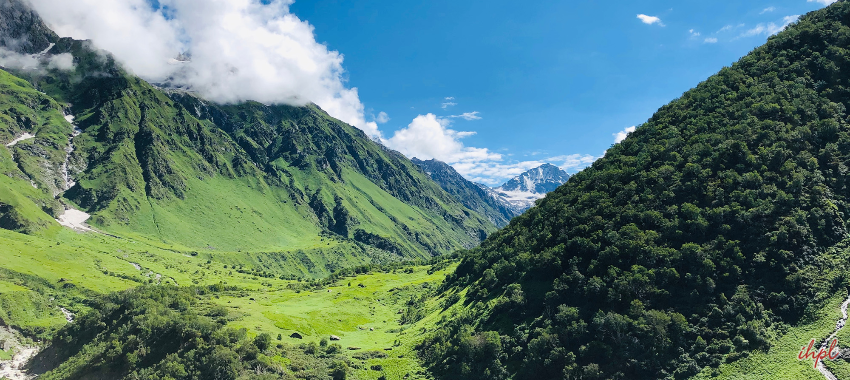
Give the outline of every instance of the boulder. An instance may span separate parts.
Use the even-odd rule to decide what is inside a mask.
[[[290,335],[290,338],[301,339],[303,339],[303,336],[300,334],[296,332],[295,332]]]
[[[335,335],[330,335],[330,337],[329,337],[331,341],[339,341],[340,339],[341,338]]]

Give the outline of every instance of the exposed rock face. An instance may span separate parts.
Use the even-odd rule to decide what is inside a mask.
[[[566,172],[554,165],[548,164],[544,164],[539,167],[532,169],[509,181],[497,189],[498,191],[523,192],[528,192],[540,194],[545,194],[554,190],[568,180],[570,176]]]
[[[512,179],[501,186],[496,188],[491,188],[478,184],[492,197],[500,201],[517,214],[517,215],[534,206],[536,201],[542,198],[548,193],[556,189],[567,181],[571,176],[555,165],[545,164],[530,170]]]
[[[424,161],[414,158],[411,160],[424,171],[447,192],[455,197],[465,206],[487,217],[491,222],[499,227],[505,226],[515,216],[520,214],[513,209],[488,193],[489,189],[485,189],[461,176],[453,167],[435,159]]]
[[[20,0],[0,0],[0,36],[0,47],[23,54],[34,54],[43,51],[49,47],[51,43],[56,43],[59,37],[45,25],[39,16],[26,4]]]

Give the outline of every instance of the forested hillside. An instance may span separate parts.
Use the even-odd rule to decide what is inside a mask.
[[[467,288],[468,311],[448,321],[420,346],[421,354],[439,376],[446,379],[688,378],[704,367],[737,360],[755,350],[767,350],[771,338],[804,319],[832,294],[846,294],[848,284],[846,250],[850,154],[850,127],[847,110],[850,100],[850,3],[841,2],[807,15],[753,52],[664,107],[620,144],[510,224],[467,254],[446,287],[450,291]]]

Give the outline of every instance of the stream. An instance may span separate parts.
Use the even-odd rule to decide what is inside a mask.
[[[69,162],[72,154],[75,148],[73,141],[74,138],[82,133],[82,131],[74,122],[74,116],[69,114],[64,114],[65,119],[70,123],[73,128],[73,131],[68,141],[68,147],[65,149],[66,153],[65,161],[62,165],[62,177],[64,181],[64,190],[66,191],[75,185],[75,182],[69,172]]]
[[[850,306],[850,296],[841,305],[841,309],[842,316],[836,323],[835,329],[831,335],[823,341],[820,347],[822,349],[827,349],[829,344],[845,326],[848,319],[848,306]],[[817,370],[828,380],[837,380],[839,379],[825,367],[822,361],[819,361],[817,365]]]

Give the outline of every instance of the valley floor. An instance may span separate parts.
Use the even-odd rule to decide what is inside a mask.
[[[62,228],[40,237],[0,230],[0,320],[31,338],[34,344],[15,344],[13,349],[0,352],[0,378],[16,379],[18,365],[11,365],[10,359],[21,360],[32,346],[46,341],[73,316],[88,311],[89,297],[148,284],[172,284],[180,286],[223,284],[237,288],[202,296],[200,308],[225,307],[229,327],[246,328],[250,335],[268,334],[282,343],[293,344],[315,342],[335,336],[352,363],[351,379],[411,379],[431,377],[417,357],[414,347],[438,327],[438,321],[448,313],[438,287],[455,265],[442,262],[433,266],[408,266],[341,277],[337,281],[320,283],[309,279],[293,280],[294,276],[274,271],[270,266],[264,266],[262,253],[197,252],[168,247],[138,239],[114,237],[95,233],[79,233]],[[824,378],[813,366],[812,361],[797,360],[798,351],[813,338],[821,340],[830,335],[841,317],[840,307],[847,294],[837,294],[809,321],[793,327],[776,337],[770,351],[752,353],[740,360],[702,371],[695,379],[809,379]],[[850,362],[841,359],[824,363],[839,379],[850,378]],[[841,330],[838,335],[841,347],[850,347],[850,330]],[[452,309],[463,307],[459,302]]]
[[[441,309],[436,289],[453,266],[443,262],[440,268],[429,266],[411,266],[344,277],[333,283],[320,285],[309,280],[291,280],[268,269],[259,270],[262,255],[206,252],[200,253],[160,247],[145,241],[90,233],[78,233],[63,229],[54,231],[48,236],[31,236],[0,230],[0,296],[0,320],[38,341],[45,341],[68,321],[67,316],[87,312],[89,297],[148,284],[172,284],[182,286],[224,284],[238,289],[203,296],[200,308],[223,306],[228,310],[228,326],[247,329],[250,335],[268,333],[288,344],[315,342],[335,336],[354,364],[352,376],[358,379],[385,379],[420,378],[426,376],[413,348],[420,340],[423,333],[433,330]],[[13,352],[0,351],[0,363],[11,358]],[[295,333],[300,334],[304,339],[290,338]]]

